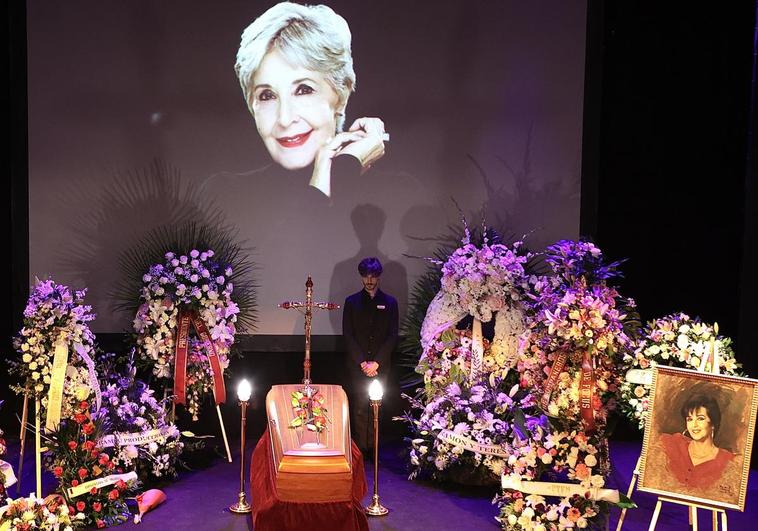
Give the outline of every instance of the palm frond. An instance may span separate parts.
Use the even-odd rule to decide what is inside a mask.
[[[238,324],[240,331],[254,332],[257,317],[256,298],[256,286],[253,276],[256,267],[249,256],[251,249],[238,241],[238,230],[221,224],[210,224],[191,221],[164,225],[156,228],[148,233],[132,247],[123,252],[120,257],[121,279],[115,286],[110,296],[116,301],[115,308],[134,315],[139,307],[143,276],[153,264],[165,262],[165,253],[170,251],[179,254],[187,254],[194,249],[201,251],[213,250],[218,260],[232,268],[233,272],[231,279],[234,284],[232,299],[239,307]]]

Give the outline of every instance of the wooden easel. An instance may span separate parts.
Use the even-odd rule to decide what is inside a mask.
[[[640,471],[641,458],[639,456],[634,469],[632,478],[626,494],[627,498],[631,498],[632,493],[639,477]],[[617,525],[616,531],[621,531],[623,523],[627,510],[627,508],[622,509]]]
[[[39,398],[35,398],[35,474],[36,484],[35,491],[37,498],[41,498],[42,484],[41,480],[42,466],[42,454],[48,449],[41,446],[41,403]],[[17,483],[17,494],[20,494],[21,490],[23,464],[25,449],[25,444],[28,416],[29,391],[24,394],[23,410],[22,414],[20,436],[20,448],[18,472]]]
[[[689,507],[688,513],[689,523],[693,531],[697,531],[698,527],[697,522],[697,509],[700,508],[712,511],[712,525],[713,531],[718,531],[718,513],[721,513],[721,525],[722,531],[727,531],[727,515],[724,509],[662,496],[659,495],[650,525],[649,531],[654,531],[663,501],[685,505]],[[720,374],[718,352],[715,346],[715,340],[719,330],[718,323],[714,323],[714,332],[710,342],[710,351],[703,358],[700,366],[698,370],[702,372],[711,372],[714,374]],[[627,497],[630,498],[639,477],[640,471],[641,455],[637,461],[627,493]],[[616,531],[621,531],[627,509],[622,509],[616,529]],[[707,371],[707,364],[710,358],[710,371]]]
[[[663,501],[667,502],[687,506],[691,525],[693,531],[698,531],[697,509],[699,508],[712,511],[712,527],[713,531],[718,531],[719,527],[719,522],[718,513],[721,513],[721,531],[728,531],[727,524],[727,515],[724,509],[677,499],[659,496],[653,514],[648,531],[654,531],[656,527],[662,504]]]

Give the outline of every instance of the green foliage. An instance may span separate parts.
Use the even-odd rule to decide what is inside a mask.
[[[231,279],[234,284],[232,299],[239,307],[238,322],[239,331],[254,332],[257,312],[256,305],[256,285],[252,277],[255,267],[248,254],[251,249],[238,242],[238,230],[219,224],[202,224],[195,222],[184,222],[160,226],[146,234],[136,245],[122,253],[120,257],[121,271],[120,280],[111,295],[116,301],[116,309],[135,315],[139,306],[142,283],[142,277],[149,269],[151,265],[165,262],[165,254],[170,251],[179,255],[183,254],[188,255],[191,250],[196,249],[201,252],[209,249],[214,251],[216,259],[231,267],[233,271]]]

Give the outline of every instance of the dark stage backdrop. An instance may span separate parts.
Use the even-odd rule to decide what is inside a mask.
[[[586,6],[584,2],[520,1],[326,2],[350,24],[357,88],[347,107],[347,124],[360,117],[381,117],[390,136],[386,156],[356,180],[344,184],[332,202],[310,200],[303,172],[286,172],[273,165],[244,102],[233,68],[242,30],[273,3],[225,0],[220,2],[74,0],[63,2],[27,1],[29,133],[29,278],[51,276],[58,281],[89,289],[89,299],[99,316],[93,327],[96,332],[118,332],[130,326],[131,316],[115,313],[108,293],[119,274],[118,255],[156,226],[185,219],[209,220],[238,229],[258,266],[260,334],[298,334],[302,325],[296,313],[276,310],[279,301],[300,296],[307,273],[314,277],[316,297],[337,302],[360,287],[355,269],[361,256],[376,255],[385,260],[385,287],[398,296],[403,314],[409,287],[426,264],[405,255],[427,256],[435,249],[430,240],[459,219],[451,197],[469,214],[484,207],[489,223],[506,227],[516,235],[534,230],[528,242],[536,249],[559,238],[578,237]],[[340,334],[339,314],[317,316],[314,333]],[[175,173],[157,171],[167,164]]]

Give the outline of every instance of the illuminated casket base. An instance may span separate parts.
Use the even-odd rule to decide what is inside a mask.
[[[292,429],[288,426],[295,416],[291,401],[293,392],[303,391],[303,384],[274,385],[267,395],[266,402],[273,462],[276,473],[275,484],[278,498],[284,501],[312,503],[350,501],[352,497],[352,465],[348,402],[344,390],[338,385],[312,385],[325,399],[324,405],[329,415],[328,427],[320,433],[301,427]]]

